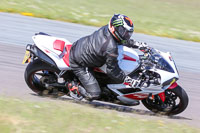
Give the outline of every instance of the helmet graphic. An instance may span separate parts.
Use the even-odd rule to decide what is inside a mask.
[[[132,35],[132,34],[134,30],[134,26],[132,20],[128,17],[124,15],[119,14],[115,14],[111,19],[109,22],[109,29],[112,35],[119,41],[129,40]]]

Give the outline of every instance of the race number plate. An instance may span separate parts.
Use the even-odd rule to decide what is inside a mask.
[[[26,51],[22,64],[26,63],[30,63],[30,58],[31,60],[30,55],[30,51]]]

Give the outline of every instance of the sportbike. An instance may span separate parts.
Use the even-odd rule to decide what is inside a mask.
[[[122,84],[116,84],[115,81],[108,77],[106,73],[106,64],[98,68],[94,68],[94,74],[99,84],[102,91],[101,95],[99,100],[128,106],[132,106],[135,100],[141,101],[146,108],[156,113],[161,113],[167,115],[175,115],[180,113],[184,111],[188,104],[188,97],[184,89],[179,86],[176,81],[179,79],[179,74],[176,67],[175,63],[170,53],[163,52],[153,48],[149,48],[148,52],[146,52],[140,55],[134,50],[125,46],[119,46],[118,49],[119,56],[118,57],[118,63],[120,68],[128,75],[132,78],[136,79],[141,81],[138,88],[132,88],[128,85]],[[75,82],[79,84],[79,87],[83,87],[82,86],[77,77],[73,73],[70,67],[69,60],[69,55],[70,49],[72,45],[69,41],[63,38],[54,37],[49,35],[45,33],[40,32],[35,34],[32,38],[35,44],[28,44],[26,47],[26,53],[24,58],[23,63],[28,63],[24,74],[26,82],[30,89],[39,95],[46,96],[58,97],[66,95],[80,100],[84,97],[78,93],[72,94],[68,87],[68,83]]]

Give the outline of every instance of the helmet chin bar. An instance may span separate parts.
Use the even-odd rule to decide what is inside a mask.
[[[112,27],[110,23],[109,22],[108,28],[110,32],[114,37],[117,41],[122,41],[120,40],[121,38],[122,37],[118,38],[115,34],[115,29],[113,25]]]
[[[123,40],[119,34],[117,33],[119,32],[114,31],[114,33],[119,41],[123,41]]]

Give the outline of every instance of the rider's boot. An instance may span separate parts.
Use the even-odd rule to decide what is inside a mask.
[[[76,100],[82,100],[84,98],[87,100],[91,101],[92,100],[92,96],[88,93],[86,91],[81,85],[77,84],[76,83],[72,81],[73,82],[68,83],[67,86],[70,92],[70,96]]]
[[[72,98],[76,100],[82,100],[83,98],[83,97],[80,93],[78,88],[78,84],[75,84],[73,81],[68,83],[67,82],[66,86],[69,90],[69,93]]]
[[[92,98],[91,94],[88,93],[83,87],[79,85],[79,89],[78,89],[80,94],[86,99],[86,100],[91,101],[93,100],[93,96]]]

